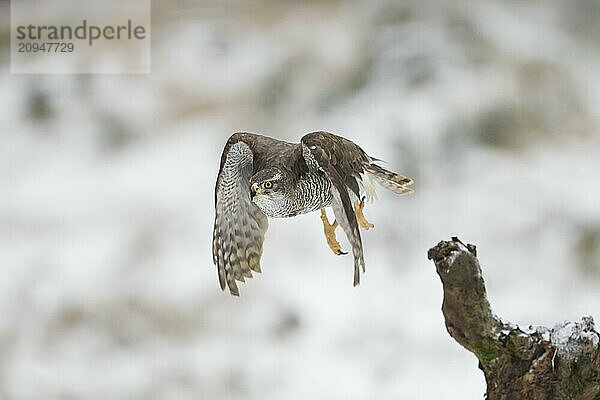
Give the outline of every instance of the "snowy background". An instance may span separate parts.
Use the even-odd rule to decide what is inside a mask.
[[[203,2],[154,0],[152,73],[148,75],[10,75],[8,65],[8,1],[0,2],[0,276],[0,400],[109,399],[293,400],[298,399],[482,399],[486,384],[475,359],[446,334],[441,312],[442,288],[426,250],[453,235],[477,245],[491,303],[501,317],[525,326],[600,314],[600,2],[595,0],[467,1],[255,1]],[[220,291],[211,257],[214,183],[222,146],[232,131],[248,130],[295,142],[305,133],[323,128],[356,141],[370,154],[387,161],[390,168],[415,178],[415,195],[399,198],[380,190],[379,201],[364,211],[377,228],[363,234],[367,271],[359,288],[353,288],[351,256],[334,257],[326,245],[318,213],[270,222],[262,264],[264,273],[240,286],[240,299]]]

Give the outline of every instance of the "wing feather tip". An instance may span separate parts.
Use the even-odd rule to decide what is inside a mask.
[[[251,270],[257,273],[262,273],[262,271],[260,265],[256,265],[256,266],[251,267]]]
[[[239,290],[235,281],[236,280],[231,280],[233,281],[228,282],[228,288],[231,295],[235,296],[239,296]]]

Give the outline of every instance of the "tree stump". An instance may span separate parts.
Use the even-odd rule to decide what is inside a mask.
[[[433,260],[442,283],[444,295],[442,309],[447,330],[452,337],[465,348],[476,355],[479,360],[479,367],[484,373],[487,385],[486,398],[490,400],[564,400],[600,400],[600,336],[595,329],[592,317],[584,317],[578,322],[562,322],[551,328],[531,326],[524,329],[503,320],[493,314],[487,299],[485,286],[474,245],[464,245],[457,237],[450,241],[443,241],[428,251],[428,258]]]

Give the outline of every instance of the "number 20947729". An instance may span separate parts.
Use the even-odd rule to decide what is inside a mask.
[[[62,42],[44,42],[40,43],[34,42],[22,42],[18,43],[17,50],[20,53],[31,53],[44,52],[48,53],[52,52],[57,53],[69,53],[74,51],[74,43],[70,42],[66,43]]]

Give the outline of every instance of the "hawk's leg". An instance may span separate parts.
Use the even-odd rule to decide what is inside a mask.
[[[321,208],[321,218],[327,243],[334,254],[339,255],[348,254],[342,251],[339,243],[336,238],[335,230],[339,223],[335,220],[331,225],[328,219],[324,208]]]
[[[371,223],[367,221],[363,213],[363,208],[364,210],[365,202],[364,204],[365,197],[363,197],[360,202],[356,201],[354,204],[354,209],[356,218],[359,226],[366,230],[368,230],[372,228],[374,228],[374,224]]]

